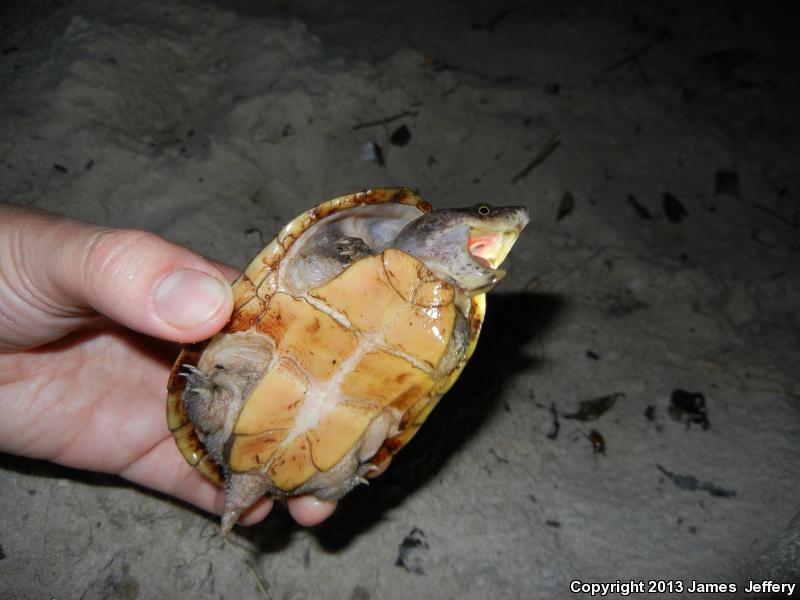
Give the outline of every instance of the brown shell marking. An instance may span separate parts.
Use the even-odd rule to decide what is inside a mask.
[[[412,365],[406,360],[388,352],[378,350],[366,354],[358,364],[345,377],[341,386],[341,391],[348,396],[354,398],[368,398],[384,408],[390,405],[404,412],[407,408],[405,398],[427,393],[434,385],[428,374]]]
[[[320,381],[328,381],[339,367],[338,362],[345,360],[354,353],[359,342],[358,337],[351,331],[336,321],[329,315],[313,307],[304,300],[279,292],[272,299],[257,325],[258,330],[275,340],[278,350],[291,357],[303,371],[311,377]]]
[[[308,383],[305,376],[292,360],[282,358],[263,378],[252,391],[248,400],[242,408],[233,431],[236,434],[258,434],[263,432],[281,430],[287,431],[293,426],[295,417],[308,389]]]

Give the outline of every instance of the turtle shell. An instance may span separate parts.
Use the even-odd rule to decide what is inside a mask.
[[[295,292],[292,281],[314,266],[303,262],[295,245],[320,233],[314,226],[355,214],[370,215],[370,206],[393,203],[423,214],[433,209],[409,188],[367,190],[328,201],[296,217],[259,253],[233,285],[235,307],[229,323],[213,339],[183,347],[168,381],[167,424],[187,462],[220,486],[228,473],[264,473],[270,478],[272,494],[277,496],[308,491],[304,486],[313,476],[332,470],[363,437],[369,425],[384,411],[395,417],[378,447],[362,458],[379,467],[411,439],[443,394],[452,386],[475,348],[485,309],[484,295],[474,296],[461,306],[452,285],[438,278],[414,257],[392,247],[355,260],[336,274]],[[220,461],[209,453],[184,404],[184,366],[209,369],[206,348],[238,334],[263,338],[266,349],[264,370],[250,390],[233,421]],[[444,359],[461,314],[466,317],[466,349],[455,358]]]

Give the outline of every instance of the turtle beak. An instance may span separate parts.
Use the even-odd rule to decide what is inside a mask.
[[[496,270],[504,260],[519,235],[519,231],[494,232],[476,228],[470,230],[470,235],[468,243],[469,252],[476,260],[486,266]]]
[[[470,228],[468,243],[469,254],[480,264],[493,270],[497,270],[504,260],[515,243],[520,233],[530,220],[527,209],[523,207],[511,207],[499,210],[497,215],[490,219],[482,220],[479,225]]]

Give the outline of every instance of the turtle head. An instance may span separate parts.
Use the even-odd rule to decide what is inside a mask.
[[[528,210],[524,207],[493,207],[487,204],[480,204],[467,208],[434,210],[421,216],[407,224],[398,234],[393,246],[417,258],[442,279],[452,282],[471,296],[490,291],[505,275],[505,271],[499,268],[524,227],[529,221]]]

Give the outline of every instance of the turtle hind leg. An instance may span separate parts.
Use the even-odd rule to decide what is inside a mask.
[[[335,480],[325,487],[319,489],[314,492],[314,496],[321,500],[339,500],[359,485],[369,485],[368,479],[366,478],[368,474],[378,469],[378,467],[370,463],[359,464],[350,477]]]
[[[310,493],[320,500],[339,500],[360,484],[369,484],[366,475],[379,468],[368,462],[360,462],[356,452],[357,448],[354,448],[329,470],[317,472],[314,476],[297,488],[291,491],[292,496]]]
[[[271,483],[268,477],[260,473],[234,473],[230,472],[226,478],[225,489],[225,499],[221,525],[223,535],[229,533],[241,515],[249,509],[253,504],[267,493],[271,487]]]

